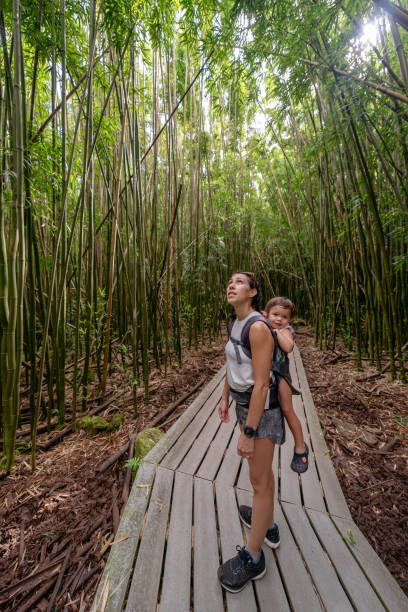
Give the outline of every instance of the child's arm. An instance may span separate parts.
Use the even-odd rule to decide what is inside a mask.
[[[292,332],[287,328],[281,330],[275,330],[277,333],[277,340],[280,347],[285,353],[289,353],[293,351],[294,345],[294,340]]]

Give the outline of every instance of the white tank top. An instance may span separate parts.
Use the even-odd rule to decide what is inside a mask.
[[[225,349],[227,365],[227,378],[229,386],[236,391],[245,391],[254,385],[254,378],[251,358],[245,355],[241,349],[240,352],[242,363],[238,364],[235,348],[231,340],[228,340]],[[246,322],[251,318],[259,313],[255,311],[250,313],[247,317],[241,320],[236,319],[231,330],[231,336],[238,340],[240,339],[242,330]]]

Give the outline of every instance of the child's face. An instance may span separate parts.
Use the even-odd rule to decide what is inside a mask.
[[[281,329],[285,327],[289,322],[291,318],[291,314],[290,309],[279,306],[273,306],[270,310],[268,314],[267,318],[271,325],[273,329]]]

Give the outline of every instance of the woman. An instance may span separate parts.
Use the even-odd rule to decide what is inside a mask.
[[[240,506],[239,512],[242,522],[252,529],[248,545],[242,548],[237,546],[238,554],[218,568],[218,577],[223,587],[229,591],[236,592],[242,590],[249,580],[261,579],[266,572],[264,554],[261,547],[263,541],[274,549],[280,544],[278,526],[273,522],[274,490],[274,476],[272,470],[272,463],[275,445],[283,443],[285,435],[282,414],[279,407],[269,407],[271,363],[274,346],[273,336],[267,322],[259,314],[261,295],[254,276],[246,272],[237,272],[232,275],[227,287],[227,301],[233,306],[236,318],[231,329],[230,338],[226,346],[227,375],[219,408],[220,419],[224,422],[229,422],[229,395],[236,401],[236,412],[241,431],[237,447],[238,454],[248,460],[250,480],[253,488],[253,507]],[[242,349],[241,334],[243,328],[248,329],[249,324],[249,335],[250,353]],[[254,318],[252,323],[247,322]]]

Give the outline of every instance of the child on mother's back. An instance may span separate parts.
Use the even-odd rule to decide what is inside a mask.
[[[289,370],[289,360],[287,354],[293,351],[295,334],[290,322],[294,311],[294,304],[287,297],[274,297],[265,305],[265,316],[276,334],[276,348],[274,352],[272,367],[277,379],[280,402],[284,416],[293,435],[295,443],[294,452],[291,467],[295,472],[302,473],[308,469],[308,447],[304,441],[301,424],[293,409],[292,394],[298,395],[299,391],[293,387]]]

